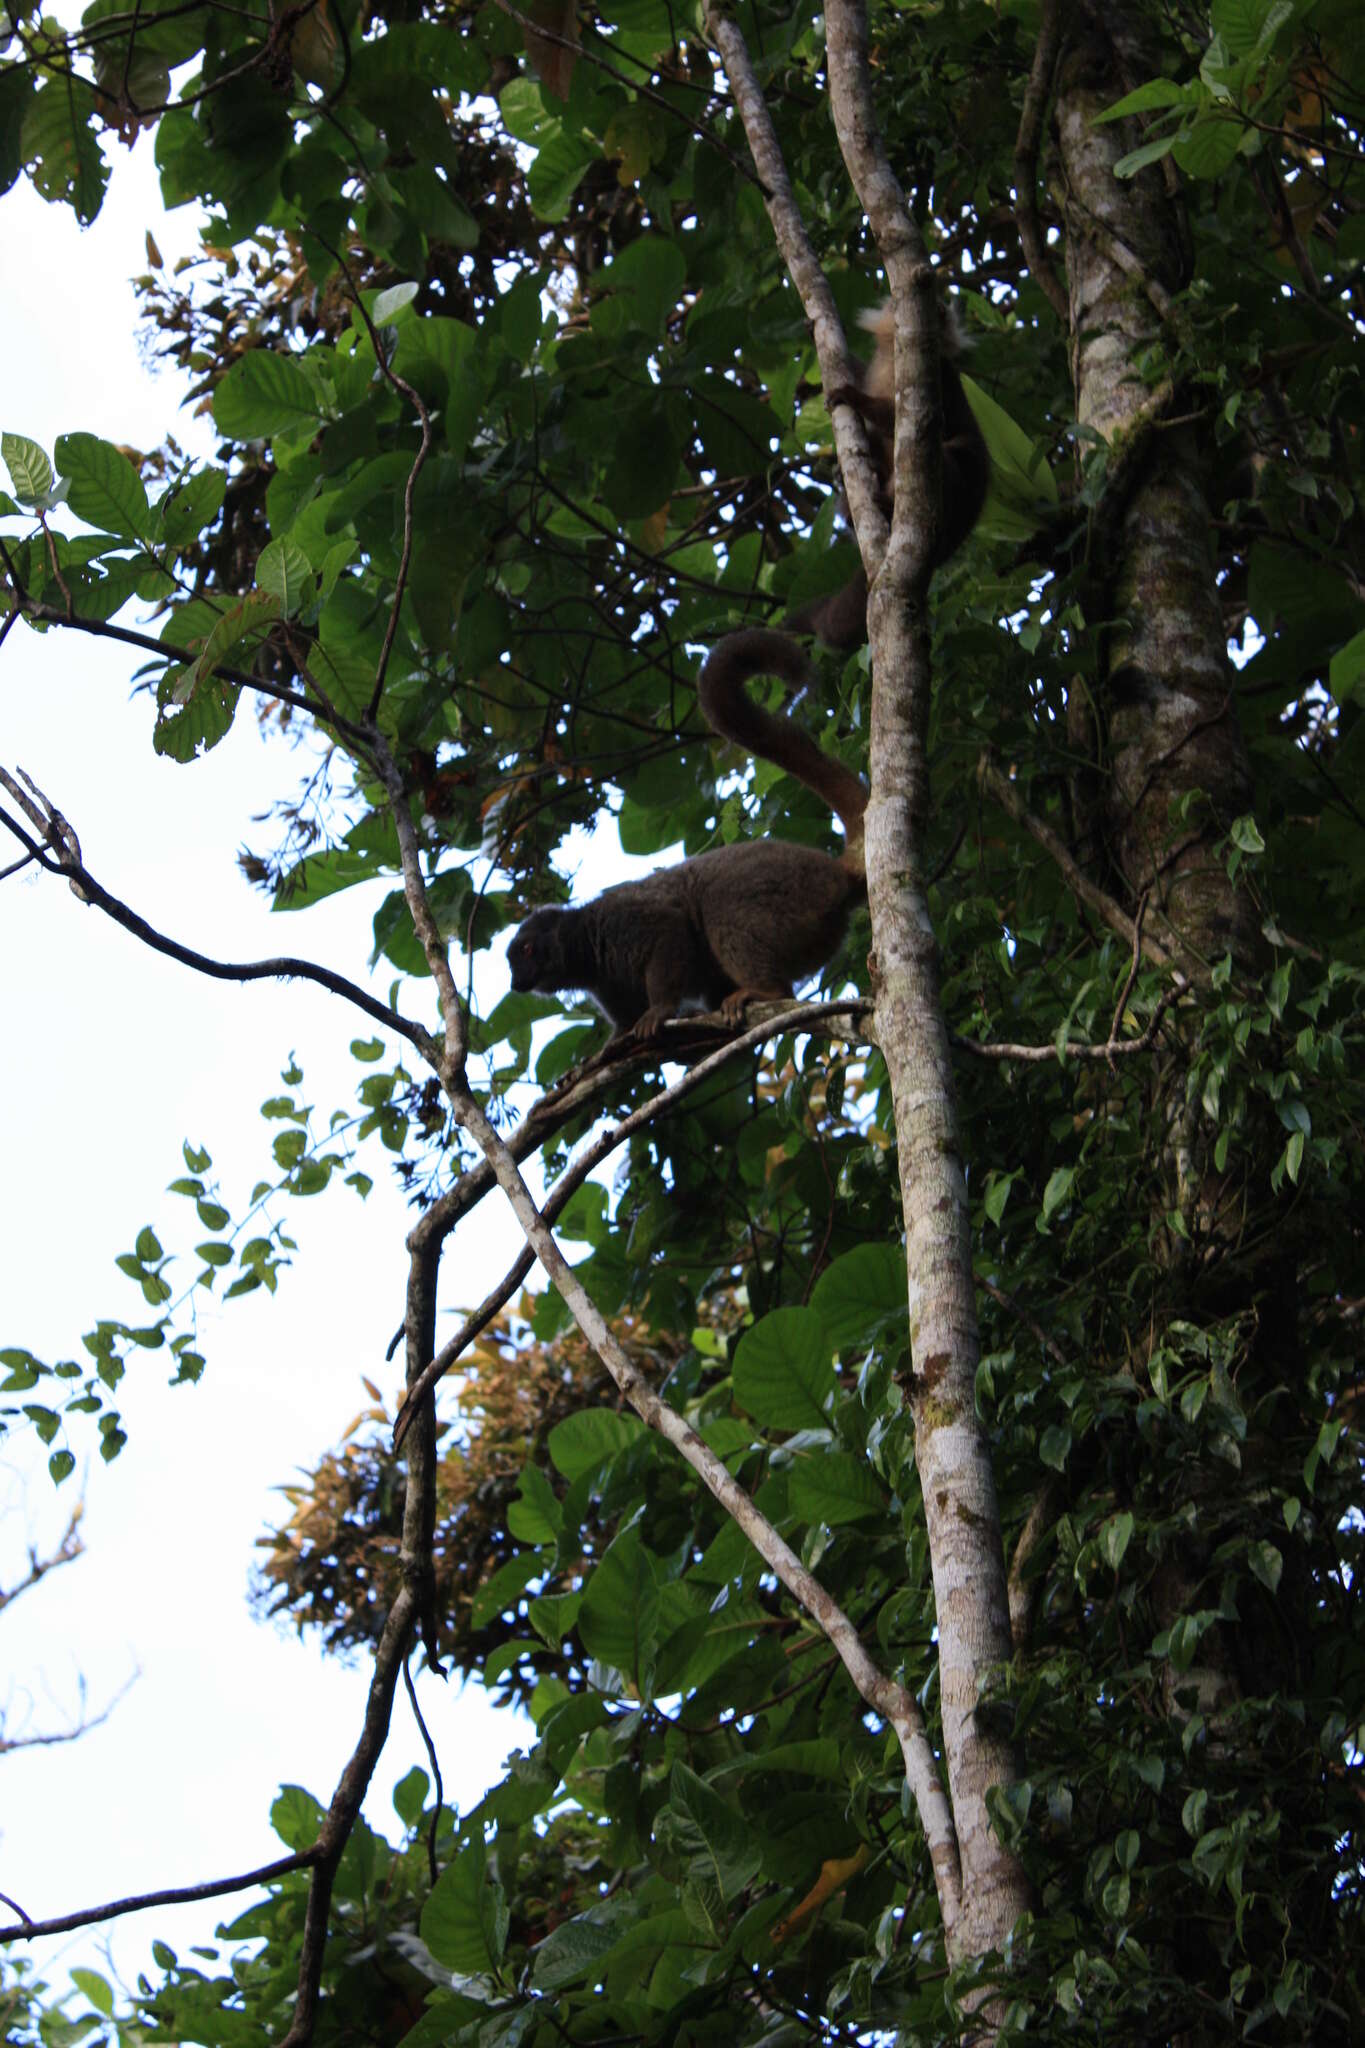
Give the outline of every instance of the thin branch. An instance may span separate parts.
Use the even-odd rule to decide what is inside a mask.
[[[1041,226],[1036,196],[1038,153],[1043,120],[1055,73],[1063,12],[1067,12],[1070,0],[1044,0],[1031,70],[1024,98],[1014,152],[1015,222],[1030,273],[1046,297],[1065,330],[1070,327],[1068,294],[1056,271]]]
[[[173,663],[193,664],[197,658],[195,652],[138,631],[108,622],[72,616],[42,600],[21,597],[20,607],[25,617],[99,638],[114,640],[154,654],[169,666]],[[362,729],[309,697],[282,684],[268,683],[238,668],[218,662],[212,672],[214,676],[237,687],[288,704],[334,727],[358,747],[363,741]]]
[[[84,1553],[84,1546],[78,1530],[84,1507],[83,1500],[74,1508],[58,1545],[47,1557],[41,1557],[31,1546],[28,1552],[29,1568],[25,1575],[7,1590],[0,1587],[0,1613],[23,1594],[37,1585],[48,1573],[78,1559]]]
[[[978,1276],[978,1284],[984,1292],[1024,1323],[1041,1347],[1060,1367],[1067,1367],[1068,1361],[1065,1354],[1043,1327],[1022,1305],[1014,1296],[987,1278]]]
[[[1068,1060],[1113,1062],[1118,1057],[1142,1054],[1151,1049],[1165,1013],[1188,989],[1182,976],[1161,995],[1146,1029],[1139,1038],[1120,1040],[1111,1038],[1099,1045],[1066,1042],[1061,1045],[1030,1045],[978,1040],[950,1032],[950,1041],[956,1049],[987,1061],[1041,1064],[1053,1061],[1065,1064]]]
[[[314,1847],[307,1857],[313,1868],[304,1920],[294,2017],[280,2048],[303,2048],[310,2042],[316,2022],[331,1895],[337,1869],[388,1734],[394,1693],[417,1616],[417,1601],[412,1587],[403,1584],[390,1608],[374,1658],[374,1666],[360,1738],[341,1775]]]
[[[1049,1478],[1035,1497],[1017,1542],[1008,1575],[1008,1595],[1012,1644],[1016,1653],[1024,1647],[1028,1638],[1036,1596],[1036,1582],[1026,1582],[1026,1568],[1051,1527],[1056,1515],[1058,1487],[1055,1479]]]
[[[103,888],[79,859],[74,857],[59,843],[51,856],[2,808],[0,822],[18,839],[49,873],[66,876],[87,900],[154,950],[213,979],[240,983],[264,979],[307,980],[349,1001],[375,1021],[405,1037],[425,1058],[432,1041],[424,1028],[397,1013],[345,977],[332,970],[291,955],[244,963],[223,962],[202,954],[157,931],[132,908]],[[23,792],[8,772],[0,766],[0,783],[17,801],[24,802]]]
[[[333,258],[346,281],[354,307],[361,320],[371,344],[380,373],[399,396],[411,403],[420,421],[420,442],[405,482],[404,499],[403,540],[391,607],[366,716],[372,726],[378,715],[388,667],[399,624],[401,605],[407,587],[414,542],[414,496],[417,479],[429,455],[432,443],[431,416],[424,400],[411,384],[394,370],[348,264],[340,251],[318,233],[317,238]]]
[[[783,1009],[719,1047],[619,1122],[600,1133],[564,1171],[548,1191],[541,1211],[544,1222],[551,1224],[594,1168],[629,1137],[673,1106],[735,1056],[784,1033],[863,1016],[873,1008],[869,1000],[857,999],[795,1006]],[[516,1258],[506,1274],[412,1383],[394,1421],[393,1448],[400,1449],[417,1403],[426,1397],[510,1298],[530,1270],[535,1255],[529,1245]]]
[[[1132,946],[1135,940],[1136,924],[1115,900],[1085,875],[1056,832],[1028,809],[1018,788],[987,752],[978,759],[978,781],[1008,815],[1034,838],[1054,861],[1075,898]],[[1149,935],[1143,943],[1145,956],[1160,966],[1174,964],[1177,942],[1173,933],[1170,947]]]
[[[268,1883],[295,1870],[312,1866],[321,1852],[319,1843],[242,1874],[185,1887],[173,1888],[126,1897],[102,1905],[43,1920],[32,1920],[17,1907],[22,1919],[16,1925],[0,1926],[0,1942],[57,1934],[135,1912],[218,1897]]]
[[[8,1738],[0,1733],[0,1756],[25,1749],[63,1745],[81,1738],[87,1733],[104,1724],[141,1675],[140,1667],[136,1667],[99,1712],[91,1716],[84,1713],[85,1680],[81,1680],[82,1711],[76,1723],[69,1729]]]
[[[622,1394],[645,1423],[671,1443],[742,1530],[762,1558],[830,1641],[861,1698],[894,1729],[935,1870],[943,1883],[958,1869],[958,1853],[952,1816],[920,1708],[910,1692],[877,1668],[848,1616],[806,1568],[720,1460],[676,1411],[661,1399],[628,1356],[561,1251],[538,1209],[508,1148],[463,1084],[452,1090],[452,1108],[489,1163],[539,1261]]]
[[[435,1801],[431,1822],[427,1835],[428,1866],[431,1885],[435,1886],[439,1873],[436,1851],[436,1837],[444,1801],[443,1781],[436,1749],[426,1722],[422,1714],[411,1674],[409,1661],[405,1659],[403,1666],[403,1676],[411,1710],[424,1746],[432,1772]]]

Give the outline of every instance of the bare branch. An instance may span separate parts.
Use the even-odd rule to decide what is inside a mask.
[[[1057,833],[1028,809],[1019,790],[989,754],[983,753],[978,762],[978,781],[1012,819],[1026,830],[1054,861],[1075,898],[1132,946],[1137,935],[1134,922],[1116,901],[1086,875],[1064,845]],[[1175,957],[1175,934],[1171,948],[1150,936],[1142,943],[1145,956],[1158,965],[1171,965]]]
[[[1100,1045],[1065,1042],[1061,1045],[1030,1045],[978,1040],[951,1032],[950,1041],[955,1048],[987,1061],[1040,1064],[1055,1060],[1063,1064],[1068,1060],[1113,1062],[1116,1058],[1144,1053],[1151,1049],[1165,1013],[1188,989],[1183,977],[1178,977],[1175,983],[1161,995],[1145,1031],[1138,1038],[1121,1040],[1111,1037]]]
[[[47,1574],[79,1558],[84,1552],[84,1544],[78,1532],[85,1505],[82,1500],[73,1509],[64,1532],[56,1548],[47,1557],[41,1557],[31,1546],[28,1553],[29,1567],[24,1576],[8,1589],[0,1588],[0,1614],[24,1593],[40,1583]]]
[[[50,854],[1,808],[0,821],[50,874],[66,876],[87,900],[152,949],[212,979],[242,983],[265,979],[306,980],[346,999],[375,1021],[403,1036],[427,1059],[432,1041],[425,1029],[392,1010],[358,985],[332,970],[291,955],[244,963],[223,962],[202,954],[161,933],[125,903],[103,888],[78,857],[73,857],[61,835],[65,822],[59,813],[50,809],[46,835],[53,850]],[[10,773],[0,766],[0,783],[16,801],[27,805],[22,791]]]
[[[238,1875],[209,1881],[200,1884],[135,1895],[44,1920],[32,1920],[17,1905],[15,1909],[21,1916],[17,1924],[0,1927],[0,1942],[58,1934],[135,1912],[223,1896],[264,1884],[293,1871],[311,1866],[317,1859],[321,1848],[316,1844],[307,1849]]]
[[[80,1681],[81,1710],[75,1723],[68,1729],[11,1737],[5,1736],[0,1726],[0,1756],[25,1749],[63,1745],[75,1741],[106,1722],[141,1674],[140,1667],[136,1667],[98,1713],[90,1715],[84,1709],[85,1680]]]
[[[1030,273],[1050,303],[1065,330],[1069,328],[1069,304],[1066,290],[1057,274],[1042,229],[1037,206],[1037,160],[1043,120],[1056,68],[1062,16],[1069,8],[1069,0],[1044,0],[1035,52],[1023,104],[1014,153],[1015,220]]]
[[[617,1386],[643,1421],[670,1442],[747,1536],[765,1562],[831,1642],[861,1698],[895,1730],[938,1882],[952,1897],[958,1882],[958,1852],[952,1817],[920,1709],[909,1691],[879,1670],[864,1647],[851,1620],[812,1575],[711,1450],[674,1409],[664,1403],[626,1353],[564,1256],[535,1204],[511,1154],[472,1095],[462,1085],[451,1093],[454,1112],[483,1152],[539,1260]]]

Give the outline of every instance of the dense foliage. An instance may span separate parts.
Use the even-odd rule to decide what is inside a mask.
[[[1017,1740],[1021,1773],[992,1803],[1037,1904],[985,1971],[1008,1986],[1001,2024],[1062,2041],[1345,2043],[1361,2013],[1361,1218],[1362,817],[1351,761],[1362,745],[1362,44],[1347,0],[1219,0],[1211,16],[1127,6],[1148,69],[1112,78],[1134,136],[1120,179],[1165,180],[1186,237],[1180,275],[1131,285],[1159,326],[1125,360],[1203,494],[1209,561],[1190,570],[1235,656],[1218,721],[1146,765],[1165,793],[1152,889],[1190,861],[1242,922],[1186,904],[1183,996],[1157,1019],[1171,957],[1134,955],[1095,909],[1099,893],[1145,918],[1112,775],[1146,685],[1120,658],[1142,604],[1182,617],[1185,588],[1122,585],[1129,454],[1077,420],[1074,336],[1022,259],[1015,150],[1039,7],[876,8],[872,73],[889,149],[972,339],[971,390],[996,468],[983,525],[934,586],[931,890],[968,1166],[983,1346],[976,1396],[992,1445],[1016,1645],[978,1711]],[[129,717],[188,773],[240,715],[314,721],[329,750],[306,795],[287,789],[251,877],[292,907],[391,877],[373,941],[396,977],[423,977],[390,808],[362,744],[372,716],[400,767],[441,932],[476,955],[534,904],[566,896],[551,859],[571,829],[613,811],[624,848],[646,854],[764,831],[829,844],[829,821],[808,791],[706,737],[692,704],[699,655],[735,622],[767,619],[849,573],[811,340],[697,16],[643,0],[515,12],[324,1],[276,14],[94,1],[76,32],[18,6],[0,68],[0,175],[95,214],[114,134],[152,127],[165,197],[209,207],[203,262],[142,280],[148,323],[213,404],[218,461],[144,460],[77,432],[48,450],[5,436],[7,602],[53,642],[116,622],[146,683]],[[397,1845],[358,1825],[332,1896],[320,2042],[956,2040],[970,1971],[947,1966],[928,1856],[894,1741],[866,1710],[831,1649],[669,1447],[620,1407],[552,1289],[485,1332],[441,1453],[435,1551],[440,1656],[531,1708],[538,1740],[475,1812],[453,1815],[419,1771],[400,1787]],[[794,1034],[734,1063],[628,1142],[610,1190],[589,1181],[556,1223],[621,1337],[936,1720],[936,1618],[906,1382],[909,1333],[895,1121],[878,1051]],[[398,1584],[404,1480],[383,1407],[316,1471],[268,1555],[259,1598],[341,1650],[373,1647]],[[215,1958],[172,1956],[125,2012],[92,1979],[84,2024],[9,1989],[14,2039],[280,2040],[290,2024],[308,1878],[295,1871],[226,1927]],[[476,1158],[429,1084],[362,1038],[359,1109],[325,1132],[292,1090],[265,1106],[284,1195],[375,1172],[376,1137],[423,1208]],[[874,264],[829,123],[817,13],[740,8],[797,195],[847,318],[877,300]],[[169,1284],[160,1223],[120,1261],[151,1315],[98,1321],[81,1367],[7,1350],[5,1393],[69,1472],[85,1427],[118,1453],[117,1383],[140,1351],[173,1347],[185,1378],[205,1369]],[[601,1042],[602,1026],[514,995],[470,1020],[471,1080],[509,1116]],[[273,1287],[281,1251],[186,1153],[203,1285]],[[852,766],[864,762],[869,665],[826,658],[802,717]],[[649,1091],[637,1061],[548,1124],[547,1166]],[[307,1848],[319,1809],[295,1787],[273,1809],[285,1845]],[[1043,225],[1072,222],[1058,158],[1044,144]],[[867,989],[865,924],[826,977]],[[1147,1051],[1086,1061],[1066,1049],[1137,1037],[1157,1018]],[[990,1041],[1055,1050],[1046,1062],[981,1057]]]

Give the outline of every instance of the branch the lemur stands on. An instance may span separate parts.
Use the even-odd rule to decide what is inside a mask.
[[[809,680],[810,665],[799,643],[783,632],[755,629],[730,634],[709,654],[699,677],[698,700],[711,728],[797,777],[828,803],[845,827],[846,851],[838,858],[788,841],[766,839],[725,846],[613,889],[579,908],[538,908],[523,922],[507,950],[514,991],[580,989],[589,994],[614,1025],[613,1042],[626,1036],[649,1039],[690,998],[738,1023],[748,1001],[790,998],[794,983],[814,973],[838,949],[851,908],[863,895],[862,823],[868,792],[859,778],[823,754],[801,729],[750,703],[744,687],[754,675],[773,674],[798,687]]]

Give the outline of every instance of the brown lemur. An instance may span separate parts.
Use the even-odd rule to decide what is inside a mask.
[[[773,717],[750,702],[744,685],[756,675],[775,675],[798,687],[809,680],[809,662],[798,642],[783,632],[750,628],[727,636],[711,651],[699,675],[698,701],[713,730],[796,776],[827,803],[843,824],[846,846],[840,857],[772,838],[727,845],[607,891],[579,908],[538,908],[521,924],[507,951],[514,991],[578,989],[590,995],[614,1026],[611,1044],[627,1036],[649,1038],[691,998],[736,1024],[750,1000],[790,998],[794,985],[829,961],[841,942],[851,907],[864,896],[863,817],[869,795],[860,778],[826,755],[791,721]]]
[[[943,564],[967,538],[981,514],[990,478],[989,453],[962,383],[957,365],[967,345],[952,301],[940,301],[940,394],[942,445],[941,519],[932,566]],[[869,431],[869,444],[878,471],[878,500],[885,517],[891,518],[893,497],[895,401],[894,312],[889,301],[862,314],[862,323],[875,337],[874,353],[857,384],[838,387],[828,394],[827,407],[845,403],[858,411]],[[785,617],[786,630],[814,634],[825,646],[845,652],[866,642],[867,578],[862,569],[841,589],[809,603]]]

